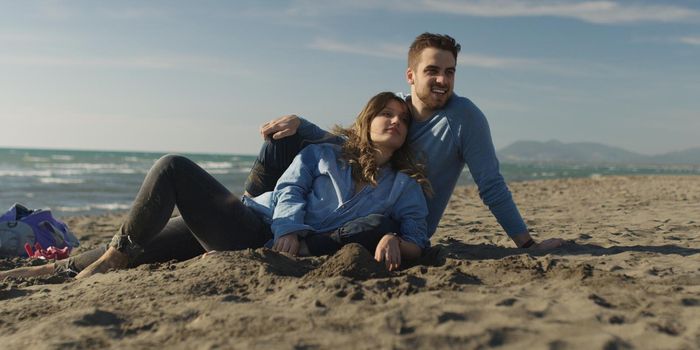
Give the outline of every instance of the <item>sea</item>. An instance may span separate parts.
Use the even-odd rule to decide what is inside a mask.
[[[141,152],[23,149],[0,148],[0,214],[17,202],[34,209],[50,209],[56,216],[95,215],[128,210],[146,174],[155,161],[165,154]],[[501,172],[508,182],[545,179],[595,177],[610,175],[700,175],[700,166],[683,165],[587,164],[563,163],[501,163]],[[242,194],[245,180],[255,159],[254,155],[218,154],[184,154],[210,173],[234,193]],[[465,175],[460,177],[459,185],[474,185],[469,172],[465,168]]]

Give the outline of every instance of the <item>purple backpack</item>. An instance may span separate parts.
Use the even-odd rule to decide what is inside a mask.
[[[0,218],[0,257],[26,257],[27,254],[24,247],[27,242],[32,248],[38,243],[44,250],[50,247],[63,248],[68,247],[68,251],[79,245],[79,241],[68,228],[66,224],[54,218],[49,210],[44,210],[40,209],[34,210],[28,208],[20,204],[16,203],[4,214]]]

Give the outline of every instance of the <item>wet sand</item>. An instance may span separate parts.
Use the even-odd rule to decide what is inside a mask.
[[[480,201],[474,187],[458,187],[432,241],[440,250],[422,263],[391,274],[372,261],[370,253],[357,246],[348,246],[332,257],[294,258],[263,249],[221,253],[202,259],[146,265],[77,281],[60,276],[0,280],[0,344],[8,350],[23,347],[88,349],[109,347],[129,348],[344,349],[482,348],[593,349],[700,349],[700,177],[655,176],[552,180],[514,183],[509,186],[535,238],[559,237],[572,241],[561,248],[544,253],[516,249]],[[64,218],[87,249],[106,242],[118,227],[121,215]],[[1,270],[28,264],[24,259],[0,259]]]

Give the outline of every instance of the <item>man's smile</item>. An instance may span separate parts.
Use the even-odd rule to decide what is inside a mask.
[[[447,88],[433,87],[432,86],[431,91],[432,93],[443,94],[447,93]]]

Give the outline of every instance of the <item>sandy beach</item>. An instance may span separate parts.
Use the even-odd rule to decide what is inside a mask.
[[[371,254],[356,246],[348,246],[331,257],[293,258],[263,249],[221,253],[202,259],[147,265],[79,280],[58,276],[0,280],[0,343],[4,349],[182,348],[287,349],[416,349],[452,348],[461,349],[700,349],[700,177],[654,176],[547,180],[509,184],[516,201],[536,240],[557,237],[572,241],[563,247],[543,254],[516,248],[481,202],[474,187],[458,187],[432,241],[441,253],[402,271],[389,273],[370,259]],[[121,215],[63,218],[83,242],[78,252],[107,242],[120,224]],[[0,260],[1,270],[28,264],[25,259]]]

